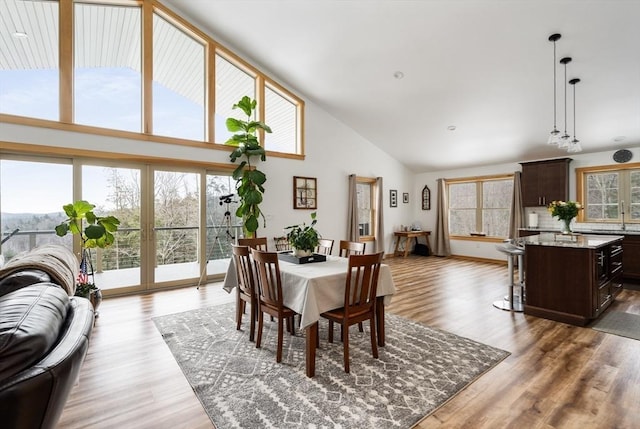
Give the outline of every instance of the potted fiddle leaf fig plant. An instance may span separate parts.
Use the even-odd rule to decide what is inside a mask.
[[[97,216],[93,211],[95,205],[83,200],[79,200],[62,207],[68,218],[55,227],[56,234],[61,237],[69,233],[79,236],[81,244],[80,263],[80,271],[77,279],[75,295],[90,299],[96,310],[102,298],[100,290],[94,283],[90,248],[105,248],[113,244],[115,238],[113,233],[117,231],[120,221],[114,216]]]
[[[244,120],[231,117],[226,120],[226,125],[228,130],[235,133],[225,144],[237,147],[230,154],[231,161],[235,163],[238,158],[244,158],[233,172],[232,176],[236,181],[236,191],[240,200],[240,204],[236,211],[236,216],[241,217],[243,221],[243,228],[246,236],[254,236],[259,226],[259,218],[263,218],[263,227],[266,226],[266,220],[259,206],[263,199],[263,194],[265,190],[263,186],[266,181],[266,175],[252,165],[252,157],[258,157],[262,161],[266,160],[266,150],[261,146],[256,133],[260,130],[271,133],[271,128],[262,122],[252,119],[258,102],[245,95],[232,109],[240,108],[248,118]]]
[[[312,223],[308,225],[304,223],[286,227],[285,230],[290,230],[287,234],[287,238],[293,249],[293,254],[298,257],[310,256],[318,245],[319,243],[320,235],[315,228],[316,222],[317,224],[316,211],[311,214]]]

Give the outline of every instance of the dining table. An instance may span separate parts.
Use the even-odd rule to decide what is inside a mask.
[[[330,255],[326,255],[326,261],[299,264],[280,259],[279,266],[281,277],[283,300],[283,304],[300,315],[300,329],[305,329],[306,343],[306,376],[315,377],[316,348],[318,339],[318,323],[322,313],[334,309],[344,307],[346,279],[348,268],[348,258]],[[392,296],[396,290],[389,266],[381,263],[378,281],[376,308],[376,323],[377,339],[380,346],[384,346],[385,342],[384,317],[384,307],[390,303]],[[232,257],[225,277],[223,287],[230,294],[237,285],[237,275],[234,261]]]

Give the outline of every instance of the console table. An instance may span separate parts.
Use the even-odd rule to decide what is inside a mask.
[[[425,237],[426,245],[429,250],[430,256],[432,253],[429,242],[430,231],[398,231],[394,233],[395,239],[395,243],[394,256],[403,255],[403,258],[407,256],[410,250],[411,238],[415,239],[415,243],[418,243],[418,237]],[[403,242],[404,247],[401,249],[401,242]]]

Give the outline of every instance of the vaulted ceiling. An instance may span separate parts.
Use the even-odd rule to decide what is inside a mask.
[[[567,67],[567,78],[581,78],[576,87],[576,133],[585,153],[640,146],[640,0],[258,0],[164,0],[166,4],[211,34],[214,38],[308,100],[316,104],[416,172],[421,172],[565,156],[566,151],[545,144],[553,125],[553,44],[547,40],[552,33],[563,34],[557,45],[557,60],[567,55],[574,59]],[[564,67],[558,65],[557,128],[564,130]],[[572,86],[568,85],[568,132],[573,135]],[[398,71],[404,76],[400,79],[393,77]]]

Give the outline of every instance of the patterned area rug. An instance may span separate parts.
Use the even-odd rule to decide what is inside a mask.
[[[282,364],[275,362],[275,348],[277,337],[277,322],[265,322],[262,349],[255,349],[255,343],[249,341],[247,331],[235,329],[234,314],[235,304],[226,304],[187,312],[158,317],[154,321],[200,401],[217,428],[410,428],[509,355],[507,352],[390,314],[386,318],[386,347],[379,347],[379,360],[372,357],[367,322],[363,334],[354,325],[350,333],[351,374],[344,373],[342,343],[334,340],[333,345],[327,342],[327,323],[320,322],[320,345],[316,360],[316,377],[308,378],[305,374],[305,337],[299,332],[293,337],[285,332]],[[243,329],[248,327],[248,315],[243,317]],[[339,339],[339,327],[335,333]]]

